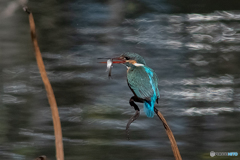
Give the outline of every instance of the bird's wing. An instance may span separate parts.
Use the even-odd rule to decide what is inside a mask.
[[[153,70],[153,80],[155,88],[155,91],[158,98],[160,98],[160,95],[158,87],[158,79],[157,75]]]
[[[129,86],[135,94],[138,97],[142,99],[150,100],[151,98],[154,94],[154,89],[157,97],[159,95],[158,86],[158,80],[153,70],[147,67],[143,66],[145,67],[137,67],[132,70],[129,70],[128,75],[127,73],[127,78]],[[148,73],[146,70],[146,67],[148,69]],[[150,80],[151,77],[151,82]]]

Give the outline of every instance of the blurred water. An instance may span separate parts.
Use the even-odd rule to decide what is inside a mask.
[[[151,120],[142,114],[138,120],[132,124],[130,133],[131,141],[127,141],[125,134],[125,127],[128,120],[135,111],[129,106],[128,101],[132,94],[127,85],[125,68],[121,65],[115,65],[113,69],[113,79],[107,80],[106,66],[98,63],[97,58],[120,55],[125,52],[135,52],[140,54],[145,58],[147,65],[155,70],[159,77],[160,102],[157,106],[166,118],[174,134],[183,158],[187,160],[198,159],[210,159],[209,151],[240,151],[240,131],[239,127],[240,95],[239,57],[240,29],[240,11],[238,1],[219,2],[217,6],[210,5],[210,2],[202,1],[194,4],[188,1],[147,1],[143,0],[126,2],[114,0],[106,1],[84,1],[58,2],[53,0],[43,1],[29,0],[28,5],[34,14],[40,46],[48,74],[54,90],[62,123],[65,156],[67,160],[90,159],[108,160],[127,159],[151,160],[160,159],[173,159],[172,150],[162,124],[156,116]],[[1,0],[0,5],[0,64],[1,70],[0,75],[0,159],[8,160],[17,159],[31,159],[43,154],[53,160],[55,155],[54,140],[51,113],[44,88],[38,70],[30,37],[28,19],[18,3],[27,1]]]

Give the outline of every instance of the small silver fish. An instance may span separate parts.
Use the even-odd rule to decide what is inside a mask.
[[[111,76],[111,72],[113,65],[113,60],[112,59],[108,59],[107,62],[107,68],[106,72],[110,72],[108,74],[109,79]]]

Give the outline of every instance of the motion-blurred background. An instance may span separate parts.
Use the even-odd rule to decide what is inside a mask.
[[[46,0],[1,0],[0,7],[0,160],[30,160],[44,153],[49,159],[55,159],[55,147],[51,113],[42,81],[36,63],[29,30],[28,16],[22,9],[20,3],[26,3],[33,12],[37,29],[38,38],[47,72],[53,87],[58,105],[62,123],[65,160],[154,160],[158,159],[169,160],[174,159],[169,141],[162,124],[156,116],[152,119],[146,117],[143,112],[138,120],[131,125],[130,141],[126,140],[125,127],[130,116],[134,113],[134,109],[129,106],[128,102],[132,94],[127,85],[125,67],[121,65],[114,65],[113,72],[113,79],[109,80],[105,71],[107,66],[98,63],[97,57],[106,57],[119,55],[125,52],[136,52],[144,57],[148,66],[154,69],[159,78],[160,102],[157,106],[166,118],[174,134],[184,160],[213,159],[220,159],[221,157],[211,158],[209,152],[231,151],[240,153],[240,106],[240,58],[240,0],[230,0],[226,1],[212,0],[191,1],[187,0],[132,0],[128,1],[114,0],[74,0],[70,1]],[[232,157],[222,157],[225,160],[235,159]],[[138,104],[141,109],[143,104]]]

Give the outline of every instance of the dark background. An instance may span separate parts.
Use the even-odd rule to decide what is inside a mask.
[[[184,160],[212,159],[236,160],[240,157],[210,157],[210,151],[221,152],[240,152],[240,129],[239,125],[240,97],[240,78],[239,74],[240,64],[239,56],[240,46],[240,2],[236,0],[227,1],[207,0],[192,1],[188,0],[152,1],[143,0],[135,1],[125,1],[111,0],[107,1],[95,0],[82,1],[30,0],[12,1],[4,0],[0,2],[0,126],[0,159],[9,160],[30,160],[40,155],[45,155],[50,159],[55,159],[55,147],[51,113],[46,94],[36,63],[29,30],[28,16],[21,8],[20,2],[25,2],[33,12],[37,29],[39,43],[48,75],[52,84],[58,105],[62,124],[65,160],[123,160],[154,160],[159,159],[170,160],[174,159],[170,144],[162,124],[156,116],[152,119],[146,117],[142,111],[140,118],[131,125],[130,141],[126,140],[125,127],[129,118],[134,114],[134,109],[129,106],[128,102],[132,94],[127,85],[125,67],[121,65],[114,65],[112,74],[114,79],[108,80],[105,65],[99,64],[97,58],[104,57],[116,56],[126,52],[136,52],[143,56],[148,66],[154,69],[159,78],[160,102],[156,107],[163,113],[175,136],[179,149]],[[138,105],[142,110],[142,104]]]

